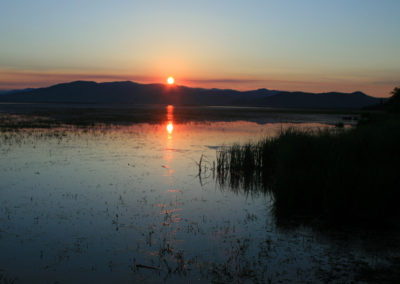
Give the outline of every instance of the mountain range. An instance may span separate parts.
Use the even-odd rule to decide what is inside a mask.
[[[247,91],[240,91],[228,89],[212,89],[194,88],[183,86],[172,86],[161,84],[142,84],[129,81],[96,83],[91,81],[74,81],[76,82],[58,84],[49,87],[8,92],[0,96],[0,102],[58,103],[138,104],[158,104],[191,105],[234,106],[257,106],[283,108],[351,108],[358,109],[383,103],[383,99],[372,97],[361,92],[345,93],[336,92],[320,93],[293,92],[262,89]]]

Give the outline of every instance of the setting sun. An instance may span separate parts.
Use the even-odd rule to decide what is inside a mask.
[[[175,80],[171,75],[169,78],[168,76],[167,83],[170,85],[174,84]]]

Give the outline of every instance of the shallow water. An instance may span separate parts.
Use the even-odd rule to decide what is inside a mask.
[[[261,194],[247,194],[219,187],[213,178],[212,167],[218,147],[238,142],[256,141],[260,137],[273,136],[286,127],[323,128],[328,125],[317,120],[299,123],[278,123],[261,124],[243,121],[174,123],[174,107],[167,107],[165,119],[158,124],[139,123],[128,126],[98,126],[90,129],[64,128],[45,130],[33,129],[2,133],[0,140],[0,274],[10,280],[18,278],[17,283],[99,283],[158,283],[164,281],[173,283],[202,282],[321,282],[353,279],[355,266],[361,263],[383,264],[390,253],[381,256],[382,249],[366,248],[361,238],[351,239],[318,233],[303,227],[284,230],[276,226],[270,211],[272,202],[269,196]],[[197,164],[202,154],[205,158],[201,175]]]

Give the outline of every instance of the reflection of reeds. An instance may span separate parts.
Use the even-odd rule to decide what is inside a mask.
[[[225,147],[217,151],[217,177],[218,183],[222,186],[228,186],[235,190],[243,189],[248,193],[255,193],[254,188],[257,192],[261,189],[267,190],[270,186],[272,182],[273,154],[274,141],[270,139],[265,139],[255,144],[248,143],[244,145],[235,144],[229,147]],[[262,188],[258,185],[262,183]]]
[[[235,190],[271,192],[274,200],[274,210],[279,215],[307,214],[313,216],[325,216],[332,220],[366,219],[364,220],[379,219],[400,213],[398,202],[400,195],[400,179],[397,171],[400,158],[400,119],[388,119],[386,120],[367,124],[348,131],[342,130],[307,131],[290,129],[284,131],[277,137],[264,139],[257,143],[241,145],[236,144],[222,149],[217,152],[217,179],[220,185],[224,186],[228,185]]]
[[[207,180],[208,179],[212,176],[213,180],[215,177],[215,161],[212,162],[212,163],[208,160],[206,156],[202,154],[198,163],[197,161],[196,163],[198,167],[198,174],[197,176],[202,187],[204,185],[203,180]]]

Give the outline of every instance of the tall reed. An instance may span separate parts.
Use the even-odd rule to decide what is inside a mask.
[[[400,212],[400,176],[398,172],[400,159],[400,120],[397,116],[362,125],[352,130],[334,130],[309,131],[290,129],[282,131],[276,138],[265,138],[256,143],[249,143],[242,145],[237,144],[221,149],[217,152],[217,177],[220,184],[242,189],[246,191],[255,190],[272,193],[274,201],[274,211],[277,216],[292,216],[297,215],[320,216],[332,221],[366,220],[382,220],[387,217],[398,216]]]

